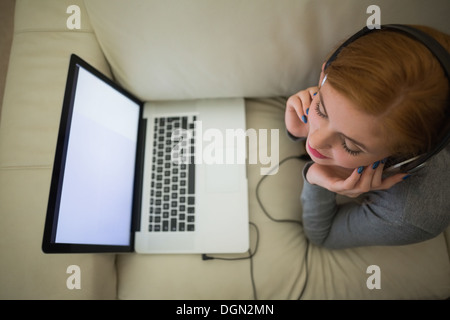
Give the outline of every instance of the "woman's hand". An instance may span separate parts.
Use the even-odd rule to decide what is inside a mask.
[[[326,166],[315,163],[309,168],[306,177],[307,181],[312,184],[318,185],[331,191],[348,197],[354,198],[366,192],[377,190],[385,190],[390,188],[396,184],[402,181],[410,175],[406,174],[397,174],[384,179],[382,179],[384,164],[382,161],[378,161],[370,166],[357,168],[353,170],[334,166]]]
[[[285,114],[285,119],[286,129],[293,135],[297,137],[306,137],[309,131],[309,127],[307,117],[311,103],[315,95],[318,91],[318,87],[312,87],[301,91],[293,95],[287,100]]]

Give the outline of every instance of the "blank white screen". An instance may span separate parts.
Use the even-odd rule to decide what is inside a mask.
[[[87,71],[80,67],[79,70],[64,174],[56,236],[56,243],[120,245],[128,245],[130,241],[134,180],[139,114],[139,105],[102,81]]]

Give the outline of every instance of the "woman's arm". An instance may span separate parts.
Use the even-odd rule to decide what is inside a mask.
[[[442,223],[442,215],[446,216],[445,210],[437,210],[429,200],[433,193],[442,192],[441,189],[422,191],[427,189],[419,180],[413,181],[409,180],[395,186],[388,190],[373,191],[366,194],[363,201],[350,201],[344,204],[337,204],[335,193],[317,185],[310,184],[305,177],[313,162],[306,164],[303,174],[305,179],[301,198],[303,210],[303,223],[305,234],[312,243],[332,249],[337,249],[361,246],[386,245],[402,245],[427,240],[437,235],[448,223],[449,218]],[[435,209],[435,214],[441,215],[434,221],[426,207]],[[437,228],[433,231],[432,227],[426,227],[426,222]],[[427,192],[427,198],[423,199],[423,192]],[[422,219],[424,214],[428,214],[427,219]]]

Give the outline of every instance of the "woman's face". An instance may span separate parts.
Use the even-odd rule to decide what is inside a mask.
[[[367,166],[385,158],[389,156],[387,145],[388,142],[383,133],[381,124],[378,118],[361,112],[350,100],[336,91],[326,81],[320,89],[318,94],[313,99],[308,115],[309,131],[306,143],[306,148],[308,153],[316,163],[324,165],[333,165],[350,169],[354,169],[361,166]]]

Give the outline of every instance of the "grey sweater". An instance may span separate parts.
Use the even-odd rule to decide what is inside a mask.
[[[386,245],[402,245],[420,242],[435,237],[444,231],[450,225],[450,145],[430,159],[425,167],[417,172],[407,179],[386,190],[369,192],[363,195],[361,201],[349,201],[344,204],[338,204],[336,194],[319,186],[309,184],[305,177],[312,162],[306,164],[303,173],[304,183],[301,198],[303,209],[303,223],[305,234],[312,243],[329,248],[336,249],[363,246]]]

